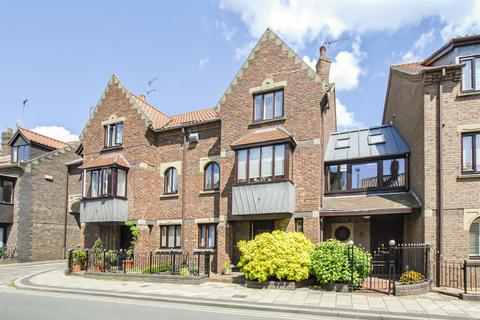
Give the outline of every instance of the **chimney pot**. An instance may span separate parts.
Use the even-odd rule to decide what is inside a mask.
[[[320,56],[320,58],[328,58],[327,55],[327,50],[325,46],[321,46],[319,50]]]
[[[140,95],[138,96],[140,100],[145,101],[146,100],[146,96],[144,95]]]

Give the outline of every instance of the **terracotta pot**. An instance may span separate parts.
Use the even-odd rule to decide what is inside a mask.
[[[102,272],[102,269],[100,265],[98,264],[97,263],[94,267],[94,272]]]
[[[81,265],[79,264],[73,264],[72,267],[72,272],[77,273],[78,271],[79,273],[81,269]]]
[[[126,271],[133,269],[134,264],[134,260],[132,259],[126,259],[124,262],[124,266]]]

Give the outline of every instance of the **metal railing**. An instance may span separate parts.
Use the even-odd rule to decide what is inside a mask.
[[[440,259],[439,276],[439,282],[440,287],[448,287],[462,290],[466,293],[480,291],[480,261],[468,260],[454,260]]]
[[[15,257],[16,253],[16,247],[0,247],[0,260],[3,260],[12,259]]]
[[[172,251],[168,252],[145,252],[129,254],[125,251],[119,250],[111,250],[95,251],[86,249],[85,261],[82,261],[80,266],[75,270],[74,265],[73,250],[69,250],[68,261],[68,269],[76,271],[82,269],[86,271],[108,273],[122,273],[152,275],[170,275],[191,276],[196,277],[205,275],[210,276],[213,255],[208,251],[195,252],[193,253]]]

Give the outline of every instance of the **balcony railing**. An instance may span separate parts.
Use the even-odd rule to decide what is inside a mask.
[[[294,213],[295,209],[295,187],[293,183],[289,181],[283,181],[281,182],[276,182],[260,184],[250,184],[234,186],[232,192],[232,215],[245,215],[260,214],[283,213]]]
[[[82,199],[80,206],[80,220],[82,223],[87,222],[123,222],[127,221],[128,217],[128,201],[125,199],[110,197],[106,197],[104,198],[86,199]]]

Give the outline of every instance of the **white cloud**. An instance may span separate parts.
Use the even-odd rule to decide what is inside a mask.
[[[426,49],[428,45],[434,42],[435,38],[435,31],[436,30],[432,29],[429,31],[421,34],[412,47],[412,48],[403,54],[402,59],[405,62],[417,61],[422,59]]]
[[[251,41],[246,43],[241,47],[235,49],[235,60],[240,60],[244,58],[251,52],[254,47],[256,43],[255,41]]]
[[[355,115],[353,111],[348,111],[347,107],[337,98],[336,101],[336,113],[338,129],[340,130],[351,129],[359,128],[365,126],[360,122],[359,122],[355,119]]]
[[[347,91],[356,89],[358,86],[360,76],[365,74],[367,71],[361,68],[360,63],[366,56],[366,54],[360,50],[360,40],[357,36],[352,45],[352,51],[340,51],[332,61],[330,73],[330,81],[335,82],[335,87],[337,91]],[[315,70],[316,60],[304,55],[303,61]]]
[[[441,34],[444,40],[454,36],[480,31],[480,0],[450,1],[418,1],[414,4],[410,1],[342,0],[270,0],[247,1],[241,0],[220,0],[220,8],[226,10],[237,13],[249,29],[250,35],[257,39],[268,26],[281,36],[296,49],[303,48],[306,43],[321,37],[328,37],[337,38],[343,33],[365,34],[369,32],[390,31],[395,31],[405,26],[417,24],[425,18],[437,17],[442,23]]]
[[[79,136],[60,126],[39,126],[32,129],[32,131],[33,131],[43,135],[59,140],[65,142],[77,141],[79,140]]]
[[[207,63],[208,64],[210,62],[210,58],[209,57],[205,57],[207,58],[200,59],[198,63],[198,67],[201,69],[204,69]]]
[[[226,41],[230,41],[233,37],[235,34],[237,30],[235,26],[229,27],[225,21],[217,20],[216,21],[215,25],[217,29],[218,30],[219,30],[222,36]]]

